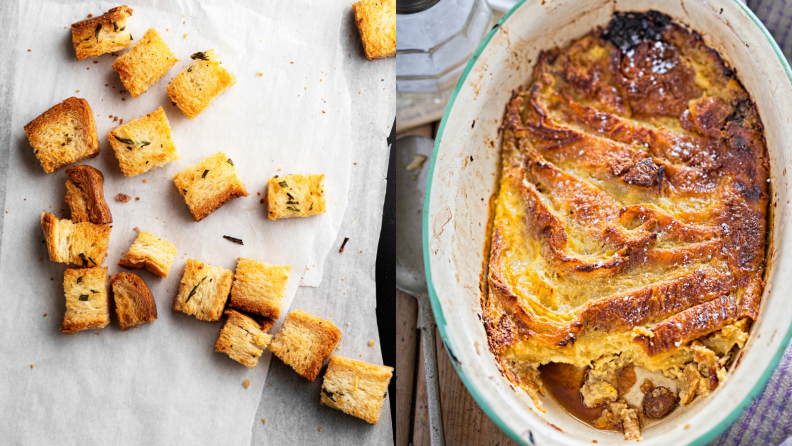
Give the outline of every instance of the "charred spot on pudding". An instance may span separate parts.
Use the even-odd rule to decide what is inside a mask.
[[[645,13],[629,12],[616,12],[602,36],[614,43],[622,52],[626,52],[637,47],[641,42],[656,41],[661,40],[664,33],[671,21],[669,16],[656,11],[650,11]]]

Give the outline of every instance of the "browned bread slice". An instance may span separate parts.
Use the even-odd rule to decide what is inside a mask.
[[[284,295],[291,272],[291,266],[281,266],[239,257],[229,304],[232,307],[268,318],[278,319],[283,302]]]
[[[362,0],[352,5],[355,15],[355,22],[360,33],[366,57],[371,60],[395,56],[396,52],[396,0]]]
[[[69,179],[66,183],[67,192],[65,200],[69,205],[71,212],[71,221],[76,222],[89,222],[99,224],[112,224],[112,216],[104,198],[103,185],[104,179],[103,175],[98,169],[85,165],[78,165],[66,168],[66,174]]]
[[[112,68],[119,73],[121,81],[134,98],[138,97],[161,78],[178,60],[155,29],[151,28],[140,39],[131,50],[121,56],[113,63]]]
[[[196,260],[188,259],[187,263],[173,307],[174,311],[182,312],[189,315],[193,315],[200,320],[214,322],[219,320],[223,312],[231,287],[234,276],[232,272],[221,267],[214,267]]]
[[[321,175],[288,175],[283,177],[275,176],[268,181],[267,202],[268,218],[272,220],[285,218],[304,217],[326,213],[326,203],[324,191],[324,174]]]
[[[235,83],[235,77],[223,67],[214,50],[195,53],[190,57],[194,60],[187,69],[178,74],[167,88],[168,94],[172,100],[191,120],[197,116],[211,104],[216,97],[225,92],[226,89]]]
[[[291,312],[287,315],[281,328],[275,335],[270,346],[270,350],[285,363],[291,366],[296,372],[310,381],[314,381],[321,369],[323,362],[332,354],[342,335],[339,329],[331,322],[317,317],[298,309]]]
[[[130,46],[132,39],[130,31],[127,27],[127,18],[132,15],[133,10],[127,6],[123,5],[111,9],[103,15],[78,22],[71,25],[73,44],[78,61],[89,57],[94,58],[104,54],[123,49]]]
[[[25,126],[25,132],[36,156],[40,161],[45,172],[51,173],[69,164],[97,156],[100,150],[94,119],[91,108],[86,100],[72,97],[54,106],[32,121]]]
[[[393,373],[393,368],[385,366],[376,365],[335,355],[330,358],[324,378],[320,399],[320,403],[340,410],[347,414],[360,418],[372,424],[377,424],[380,416],[383,403],[387,393],[388,385]]]
[[[119,324],[122,330],[125,331],[131,328],[136,328],[145,323],[152,322],[157,319],[157,313],[156,304],[150,291],[142,279],[134,273],[117,273],[113,275],[111,282]]]
[[[237,174],[232,160],[221,151],[201,161],[195,165],[190,165],[174,176],[174,182],[188,207],[195,221],[199,222],[230,200],[242,196],[248,196],[244,185]]]
[[[120,169],[125,176],[131,177],[159,167],[181,158],[172,135],[172,131],[163,108],[159,107],[158,109],[146,115],[114,128],[107,135],[108,139],[119,162]]]
[[[225,353],[232,359],[244,365],[249,368],[253,368],[257,365],[259,358],[271,340],[272,336],[267,334],[260,324],[252,318],[234,310],[229,309],[224,312],[229,316],[221,331],[215,346],[217,352]]]
[[[66,334],[72,334],[82,330],[93,329],[99,329],[107,326],[110,320],[109,301],[109,282],[106,267],[93,267],[91,268],[67,268],[64,273],[64,292],[66,300],[66,310],[60,331]]]
[[[74,223],[70,220],[59,220],[52,214],[46,212],[40,217],[50,259],[55,262],[76,264],[85,267],[94,267],[102,265],[107,252],[111,228],[107,226],[88,222]]]
[[[168,275],[177,252],[177,247],[173,244],[162,239],[146,231],[140,231],[137,237],[123,258],[119,262],[120,266],[131,269],[139,269],[144,267],[151,272],[159,277],[166,278]]]

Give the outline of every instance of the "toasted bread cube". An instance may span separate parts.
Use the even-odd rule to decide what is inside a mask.
[[[156,304],[150,291],[142,279],[134,273],[117,273],[112,276],[111,283],[116,307],[116,311],[121,329],[125,331],[131,328],[136,328],[143,324],[155,321],[157,318],[157,313]]]
[[[162,278],[166,278],[169,274],[174,259],[178,252],[175,245],[160,238],[146,231],[140,231],[136,239],[119,263],[120,266],[130,269],[139,269],[144,267],[154,274]]]
[[[53,214],[46,212],[41,216],[41,222],[44,233],[50,260],[60,263],[75,264],[85,267],[96,267],[102,265],[107,252],[111,228],[107,226],[88,222],[74,223],[70,220],[59,220]]]
[[[234,310],[229,309],[224,312],[229,316],[221,331],[215,346],[217,352],[225,353],[232,359],[249,368],[255,368],[262,353],[272,338],[261,326],[257,321],[250,317]]]
[[[360,33],[366,57],[371,60],[395,56],[396,52],[396,0],[362,0],[352,5],[355,15],[355,23]]]
[[[66,310],[60,331],[66,334],[73,334],[81,330],[94,329],[99,329],[107,326],[110,320],[109,301],[109,281],[107,273],[107,267],[94,267],[90,268],[66,268],[64,275],[64,292],[66,299]]]
[[[321,404],[338,409],[345,413],[362,419],[372,424],[378,424],[382,407],[394,368],[376,365],[335,355],[330,358],[324,378],[320,399]]]
[[[132,15],[133,10],[124,4],[112,9],[100,16],[87,19],[71,25],[73,44],[78,61],[89,57],[95,58],[101,55],[126,48],[131,45],[131,36],[130,31],[127,27],[127,18]]]
[[[285,363],[289,365],[300,375],[313,382],[321,370],[322,364],[333,352],[342,336],[340,330],[331,322],[317,317],[298,309],[291,312],[287,315],[281,328],[275,335],[270,346],[270,350]]]
[[[232,272],[221,267],[214,267],[196,260],[188,259],[187,263],[173,307],[173,311],[178,311],[190,315],[194,315],[197,319],[210,322],[218,321],[222,315],[231,287],[234,276]]]
[[[211,104],[216,97],[224,93],[226,89],[235,83],[235,77],[224,68],[213,49],[203,52],[195,53],[190,57],[194,60],[187,69],[178,74],[167,88],[168,94],[172,100],[191,120],[197,116]]]
[[[76,223],[83,222],[89,222],[99,224],[112,224],[112,216],[104,198],[103,185],[104,179],[103,175],[98,169],[85,165],[67,167],[66,174],[69,179],[66,183],[67,193],[65,200],[69,205],[71,212],[71,220]]]
[[[221,151],[201,161],[195,165],[190,165],[174,176],[174,181],[185,202],[188,206],[195,222],[199,222],[230,200],[242,196],[248,196],[244,185],[237,174],[232,160]]]
[[[239,257],[230,299],[230,306],[247,312],[256,314],[267,318],[278,319],[282,308],[284,295],[291,272],[291,266],[281,266]]]
[[[285,218],[304,217],[326,213],[326,202],[324,192],[324,175],[288,175],[283,177],[275,176],[268,181],[267,201],[268,219],[273,220]]]
[[[269,332],[275,324],[276,320],[269,318],[255,317],[257,318],[255,318],[262,328],[263,332]]]
[[[122,173],[127,177],[132,177],[162,166],[181,158],[172,135],[172,131],[163,108],[159,106],[157,110],[120,126],[114,127],[107,135],[110,144],[114,151]]]
[[[137,98],[162,77],[178,60],[154,28],[150,28],[130,51],[121,56],[113,63],[112,68],[119,73],[120,79],[133,98]]]
[[[40,161],[45,172],[50,174],[69,164],[97,156],[100,150],[95,124],[91,108],[86,100],[72,97],[54,106],[32,121],[25,126],[25,132],[36,156]]]

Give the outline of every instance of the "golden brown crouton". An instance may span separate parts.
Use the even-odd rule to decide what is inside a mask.
[[[112,68],[119,73],[121,81],[134,98],[138,97],[161,78],[178,60],[154,28],[150,28],[130,51],[121,56],[113,63]]]
[[[172,100],[191,120],[197,116],[211,104],[216,97],[225,92],[226,89],[235,83],[235,77],[223,67],[214,50],[195,53],[190,57],[194,60],[187,69],[178,74],[171,84],[167,88],[168,94]]]
[[[371,60],[395,56],[396,52],[396,0],[362,0],[352,5],[355,15],[355,22],[360,33],[366,57]]]
[[[120,328],[125,331],[131,328],[136,328],[145,323],[152,322],[157,319],[157,313],[156,304],[150,291],[142,279],[134,273],[116,273],[112,278],[111,282]]]
[[[151,272],[159,277],[166,278],[168,275],[177,252],[176,246],[146,231],[140,231],[136,239],[123,258],[120,260],[119,265],[129,269],[139,269],[144,267]]]
[[[86,222],[74,223],[69,220],[58,220],[53,214],[45,212],[40,219],[44,233],[50,260],[60,263],[71,263],[86,267],[101,266],[107,253],[108,244],[111,230],[109,226]]]
[[[187,263],[173,307],[174,311],[182,312],[189,315],[193,315],[200,320],[212,322],[219,320],[223,312],[230,290],[234,276],[232,272],[221,267],[214,267],[196,260],[188,259]]]
[[[252,318],[236,311],[230,309],[225,312],[229,317],[221,331],[215,346],[217,352],[222,352],[227,354],[231,358],[249,368],[253,368],[257,365],[259,358],[271,340],[272,336],[267,334],[257,322]]]
[[[360,418],[372,424],[377,424],[380,416],[383,403],[387,394],[387,390],[394,368],[376,365],[335,355],[330,358],[324,378],[320,399],[320,403],[340,410],[347,414]]]
[[[133,10],[124,4],[112,9],[100,16],[87,19],[71,25],[73,44],[78,61],[90,57],[94,58],[104,54],[120,50],[131,45],[131,35],[127,27],[127,18],[132,15]]]
[[[326,203],[324,191],[324,175],[288,175],[284,177],[275,176],[268,181],[267,201],[268,219],[273,220],[285,218],[304,217],[326,213]]]
[[[291,272],[291,266],[285,266],[275,265],[264,262],[242,258],[238,258],[238,262],[229,305],[247,312],[278,320],[282,306],[284,295]]]
[[[316,317],[298,309],[293,311],[287,315],[279,332],[273,338],[270,347],[271,352],[294,369],[297,373],[313,382],[320,371],[323,362],[332,354],[342,335],[340,331],[332,322]]]
[[[65,200],[69,205],[71,212],[71,221],[76,222],[89,222],[99,224],[112,224],[112,216],[104,198],[103,185],[104,179],[103,175],[98,169],[85,165],[79,165],[67,168],[66,173],[69,179],[66,183],[67,193]]]
[[[94,267],[90,268],[66,268],[64,275],[64,291],[66,299],[66,311],[60,331],[66,334],[72,334],[82,330],[104,328],[109,322],[109,282],[106,267]]]
[[[233,198],[249,195],[237,174],[232,160],[222,152],[218,152],[194,165],[190,165],[174,176],[174,181],[185,202],[188,206],[195,221],[199,222]]]
[[[45,172],[51,173],[69,164],[97,156],[100,150],[95,124],[91,108],[86,100],[72,97],[54,106],[32,121],[25,126],[25,131],[31,145]]]
[[[114,128],[107,135],[108,139],[119,162],[120,169],[125,176],[131,177],[159,167],[181,158],[174,141],[171,128],[163,108],[159,107],[158,109],[146,115]]]

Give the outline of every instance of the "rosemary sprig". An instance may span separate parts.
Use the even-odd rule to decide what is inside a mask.
[[[186,298],[185,302],[186,304],[195,293],[196,293],[197,289],[203,282],[208,276],[206,276],[201,279],[201,280],[192,290],[189,294],[187,300]]]
[[[225,235],[224,234],[223,238],[232,242],[242,245],[244,244],[242,240],[241,239]]]
[[[79,300],[82,301],[87,301],[89,297],[89,295],[87,294],[82,294],[79,296]]]

